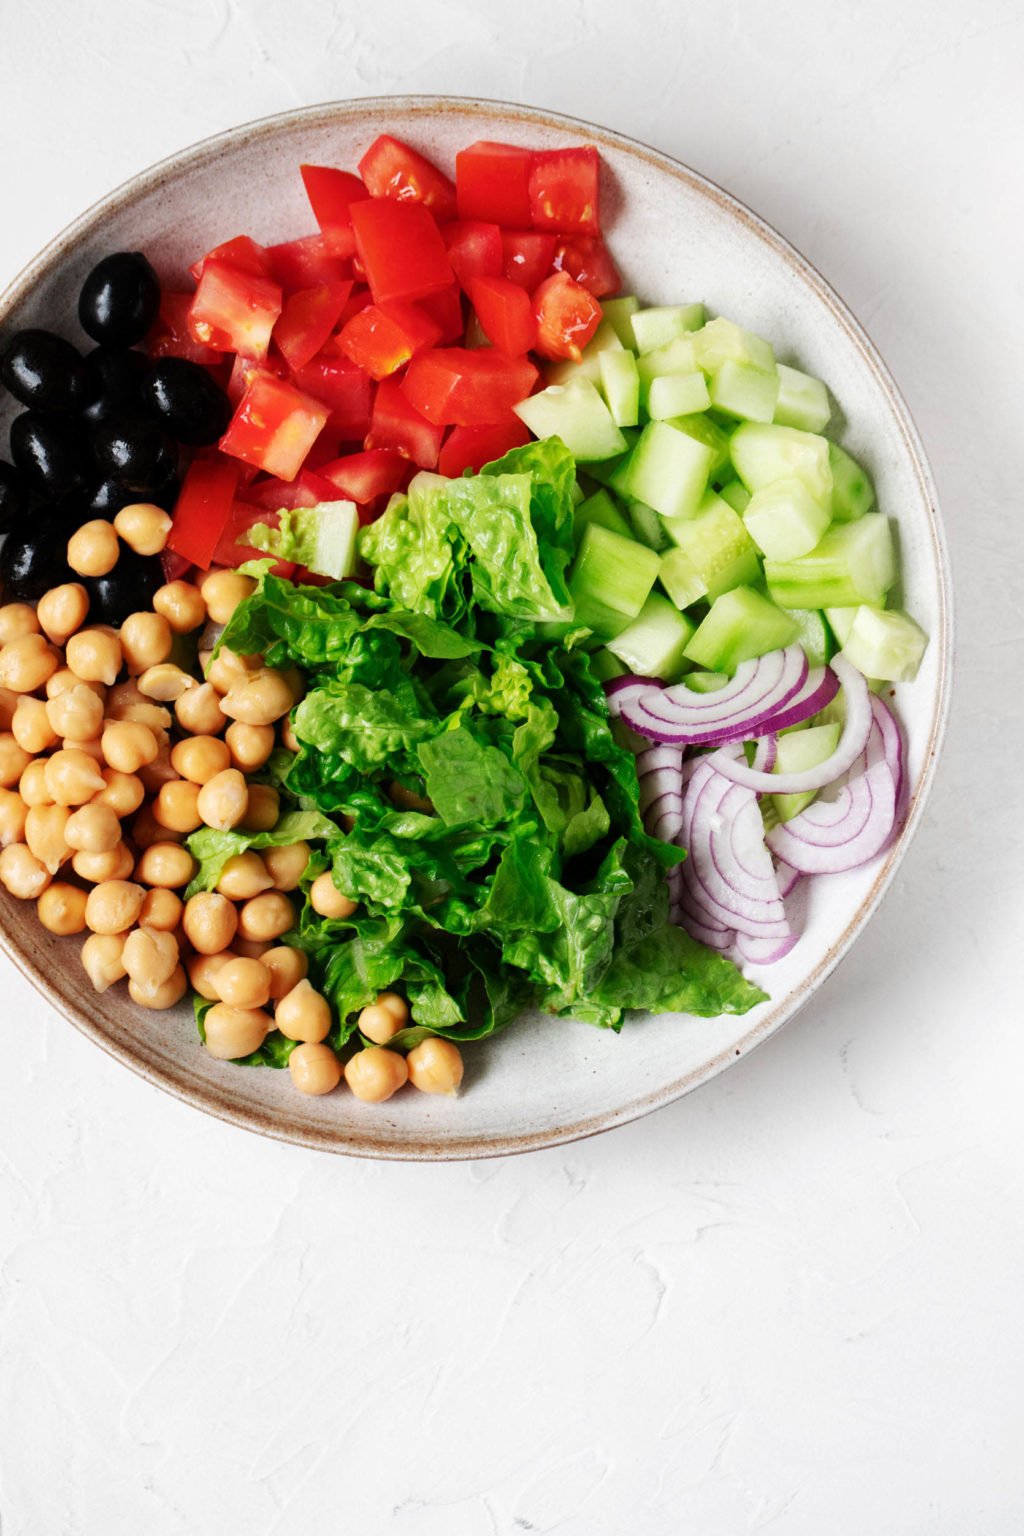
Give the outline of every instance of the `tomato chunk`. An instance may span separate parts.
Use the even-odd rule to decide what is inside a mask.
[[[325,406],[290,383],[261,372],[253,378],[219,444],[221,451],[287,481],[294,479],[317,437],[326,424],[329,412]]]
[[[460,285],[466,292],[473,278],[502,275],[503,253],[501,232],[497,224],[475,221],[456,221],[444,226],[441,231],[447,249],[450,262]]]
[[[595,235],[599,233],[599,158],[597,150],[592,145],[534,153],[529,182],[530,202],[530,221],[535,228],[554,230],[561,233]]]
[[[429,160],[404,142],[389,135],[381,135],[368,149],[359,163],[359,172],[372,198],[419,202],[431,210],[439,221],[454,218],[456,214],[456,192],[454,184]]]
[[[322,284],[344,281],[352,277],[352,261],[331,253],[324,236],[320,234],[308,236],[267,248],[266,254],[271,276],[281,285],[286,294]]]
[[[420,203],[371,199],[351,206],[358,256],[365,269],[368,283],[375,302],[418,298],[440,291],[453,283],[454,275],[439,231],[429,211]]]
[[[358,177],[350,173],[329,167],[302,164],[300,171],[311,207],[329,250],[342,257],[352,256],[355,247],[350,210],[351,203],[366,199],[367,189]]]
[[[565,271],[597,298],[617,293],[621,285],[621,278],[602,237],[578,236],[558,241],[552,264],[555,270]]]
[[[320,354],[295,372],[294,381],[297,386],[327,408],[332,429],[345,441],[361,440],[369,428],[372,396],[372,385],[367,375],[347,358],[333,352]]]
[[[266,249],[249,237],[241,235],[220,244],[212,249],[190,267],[190,275],[198,282],[208,261],[219,261],[256,276],[272,276]]]
[[[391,449],[422,468],[433,469],[436,465],[444,430],[424,417],[408,399],[397,379],[388,378],[379,385],[374,400],[371,427],[365,442],[366,450]]]
[[[293,482],[288,482],[272,477],[267,477],[256,481],[245,493],[245,502],[263,509],[276,510],[283,508],[309,507],[337,498],[337,489],[332,483],[313,471],[303,468]]]
[[[515,447],[521,446],[530,440],[529,430],[516,416],[505,423],[488,426],[457,426],[452,428],[441,449],[438,464],[438,472],[450,478],[460,477],[467,468],[476,474],[486,464],[498,459]]]
[[[281,287],[270,279],[228,265],[208,256],[190,309],[189,326],[194,339],[218,350],[235,352],[247,357],[262,359],[266,357],[274,324],[281,312],[283,300]]]
[[[167,547],[190,563],[208,569],[222,533],[231,516],[239,478],[238,467],[213,459],[195,459],[186,472],[173,513],[173,523],[167,541]]]
[[[530,395],[539,371],[526,359],[511,359],[489,349],[472,351],[462,348],[449,348],[423,353],[411,361],[401,387],[407,399],[422,415],[435,424],[472,426],[493,424],[508,419],[513,405]]]
[[[436,323],[440,330],[439,342],[444,344],[462,339],[465,324],[460,290],[457,284],[453,283],[447,288],[418,300],[417,307]]]
[[[145,344],[152,358],[178,357],[206,365],[223,363],[223,354],[193,337],[189,328],[189,314],[194,297],[193,293],[177,292],[164,289],[161,294],[158,319]]]
[[[273,330],[273,340],[291,368],[300,368],[317,354],[329,339],[352,290],[353,283],[350,279],[340,283],[324,284],[294,293],[285,300],[281,314]]]
[[[489,141],[478,141],[456,155],[456,187],[460,219],[486,221],[513,227],[529,225],[532,220],[530,185],[532,155],[530,149]]]
[[[582,350],[591,339],[600,322],[602,312],[597,300],[588,291],[562,270],[546,279],[534,293],[533,302],[538,327],[536,351],[547,358],[580,360]]]
[[[503,275],[518,284],[531,293],[550,272],[556,248],[556,236],[540,232],[528,231],[502,231],[503,257]]]
[[[337,340],[337,350],[367,372],[375,380],[383,379],[405,364],[416,353],[436,343],[440,337],[440,327],[413,304],[394,301],[387,304],[369,306],[348,321]]]
[[[530,297],[526,290],[510,280],[499,276],[477,278],[470,286],[470,299],[484,332],[497,349],[509,356],[521,356],[532,348],[536,340],[537,326]]]
[[[392,494],[400,489],[409,470],[409,460],[396,451],[382,448],[377,448],[339,458],[321,467],[320,474],[333,486],[336,495],[339,490],[346,498],[364,506],[378,497]]]

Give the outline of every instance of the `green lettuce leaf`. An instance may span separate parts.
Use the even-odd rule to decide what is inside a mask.
[[[286,812],[271,831],[252,833],[237,830],[221,831],[207,827],[200,828],[187,839],[187,845],[200,866],[186,891],[186,899],[199,892],[215,889],[229,859],[248,850],[291,845],[300,842],[330,842],[342,836],[341,829],[327,817],[315,810]]]

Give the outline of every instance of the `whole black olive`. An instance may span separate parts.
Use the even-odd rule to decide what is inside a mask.
[[[104,258],[90,272],[81,290],[78,307],[79,320],[86,333],[100,344],[115,349],[124,349],[132,346],[143,338],[156,319],[160,298],[160,284],[155,272],[142,252],[119,252]]]
[[[15,398],[28,407],[45,412],[68,412],[80,409],[88,399],[85,363],[76,348],[62,337],[43,329],[27,329],[16,333],[7,345],[0,363],[0,379]]]
[[[5,461],[0,461],[0,532],[5,532],[23,516],[28,506],[29,498],[22,480],[15,468]]]
[[[52,499],[83,492],[94,477],[87,447],[77,423],[28,410],[15,418],[10,427],[10,446],[15,467],[20,471],[29,489]]]
[[[89,501],[89,516],[111,519],[124,507],[142,500],[153,503],[168,511],[172,509],[178,497],[179,483],[177,476],[170,477],[164,484],[141,493],[128,489],[116,478],[107,476],[97,484]]]
[[[53,511],[21,524],[7,534],[0,551],[0,590],[4,601],[36,601],[53,586],[79,579],[68,566],[66,556],[68,539],[82,521],[80,516],[60,511]]]
[[[130,549],[122,547],[116,567],[105,576],[86,579],[84,583],[90,595],[90,621],[120,625],[130,613],[151,609],[153,596],[165,580],[163,570],[159,557],[140,555]]]
[[[116,479],[124,488],[136,493],[136,499],[147,493],[158,491],[174,476],[177,466],[177,453],[173,444],[154,422],[124,417],[99,423],[93,433],[94,457],[102,475]]]
[[[185,359],[169,357],[156,362],[142,392],[145,404],[167,432],[180,442],[194,447],[215,443],[226,429],[232,413],[232,407],[226,395],[203,366]]]
[[[142,408],[142,388],[150,369],[149,359],[142,353],[130,350],[118,352],[99,347],[86,356],[85,360],[88,382],[89,403],[82,413],[87,421],[94,423],[109,419],[114,416],[139,415]]]

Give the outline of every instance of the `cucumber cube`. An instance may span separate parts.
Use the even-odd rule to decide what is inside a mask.
[[[585,528],[593,522],[618,533],[624,537],[631,537],[630,526],[606,490],[602,489],[576,506],[574,517],[574,535],[577,547],[582,539]]]
[[[600,353],[600,385],[614,423],[619,427],[636,426],[639,418],[640,380],[635,356],[631,351],[610,349]]]
[[[740,663],[792,643],[796,637],[796,627],[792,620],[763,595],[749,586],[729,590],[717,598],[686,648],[685,657],[705,669],[732,673]]]
[[[729,682],[729,674],[702,670],[688,672],[684,680],[685,685],[695,692],[706,694],[719,691]]]
[[[578,461],[603,460],[623,452],[628,445],[596,387],[587,378],[579,377],[564,385],[554,384],[514,406],[515,412],[538,439],[557,435]]]
[[[892,534],[888,519],[877,513],[867,515],[853,523],[831,527],[810,554],[791,561],[765,561],[765,575],[772,598],[783,608],[832,609],[864,604],[882,609],[886,594],[895,581],[896,567]]]
[[[585,529],[568,586],[575,602],[575,621],[592,629],[601,639],[608,639],[621,632],[640,612],[658,575],[660,560],[657,554],[638,543],[596,523],[591,523]]]
[[[842,654],[867,677],[887,681],[912,681],[916,675],[928,643],[928,637],[912,618],[898,610],[882,611],[862,605],[857,610],[851,627],[844,641]]]
[[[805,653],[811,665],[823,665],[833,656],[837,648],[834,642],[833,636],[821,613],[815,610],[803,609],[785,610],[797,626],[798,632],[797,641]]]
[[[779,388],[778,377],[774,370],[762,370],[743,363],[727,360],[711,375],[710,398],[715,409],[730,416],[749,421],[769,423],[773,420]]]
[[[829,510],[813,497],[802,480],[793,477],[773,483],[755,492],[743,516],[745,526],[757,545],[768,558],[775,560],[792,560],[808,553],[816,547],[829,525]]]
[[[605,351],[622,351],[622,344],[614,328],[609,322],[602,320],[591,340],[584,349],[579,363],[568,359],[548,364],[544,370],[547,383],[564,384],[578,378],[585,378],[596,386],[600,383],[600,358]]]
[[[670,540],[665,528],[665,521],[658,513],[641,501],[633,499],[628,503],[628,517],[633,537],[650,548],[660,553],[669,547]]]
[[[631,295],[616,298],[604,299],[601,304],[603,318],[613,327],[623,347],[630,350],[635,350],[636,344],[632,326],[632,317],[640,308],[639,298]]]
[[[718,480],[728,471],[730,460],[730,441],[728,433],[706,413],[696,413],[673,418],[672,425],[705,445],[712,450],[713,456],[710,478]]]
[[[868,475],[849,453],[834,443],[829,443],[829,457],[833,480],[831,513],[833,521],[844,523],[854,521],[870,511],[875,503],[875,491]]]
[[[639,310],[632,315],[632,328],[637,350],[642,354],[660,347],[685,333],[696,332],[704,323],[705,311],[701,303],[678,306],[665,306]]]
[[[636,429],[626,428],[621,431],[626,446],[625,450],[605,460],[588,463],[586,469],[587,476],[600,484],[611,485],[617,477],[622,475],[630,460],[633,448],[639,439],[640,433]]]
[[[824,505],[828,506],[833,484],[828,444],[825,438],[785,426],[748,422],[740,425],[732,435],[729,444],[732,465],[751,494],[774,482],[795,476],[804,481],[813,496]]]
[[[742,514],[746,509],[751,499],[750,494],[740,480],[735,479],[722,486],[718,494],[736,511]]]
[[[675,547],[667,550],[662,556],[658,579],[672,602],[680,609],[687,608],[707,595],[707,583],[683,549]]]
[[[693,372],[659,376],[652,378],[647,394],[647,410],[652,420],[665,420],[706,410],[712,401],[703,372],[696,370]]]
[[[601,646],[590,655],[590,670],[593,677],[599,682],[604,683],[612,680],[627,673],[628,669],[617,657],[613,655],[605,648]]]
[[[720,316],[702,327],[693,337],[698,362],[705,372],[714,373],[727,361],[735,361],[771,373],[775,367],[774,353],[769,343]]]
[[[783,364],[777,364],[779,388],[774,417],[775,423],[814,433],[822,433],[830,420],[831,412],[827,389],[822,381],[799,370]]]
[[[642,400],[646,402],[652,382],[656,377],[690,374],[698,371],[695,353],[690,339],[684,335],[637,358]]]
[[[825,762],[834,752],[842,729],[837,721],[815,726],[803,727],[781,734],[777,741],[777,755],[773,771],[779,773],[801,772]],[[813,801],[817,792],[812,790],[794,794],[776,794],[771,797],[774,808],[780,822],[789,821]]]
[[[662,524],[673,544],[684,553],[703,584],[705,594],[712,600],[734,587],[751,585],[760,579],[761,569],[756,548],[740,517],[716,494],[708,491],[694,517],[686,519],[665,519]]]
[[[652,421],[645,428],[633,452],[628,472],[628,490],[630,495],[642,501],[667,517],[686,517],[694,514],[706,489],[715,458],[711,449],[674,423]]]
[[[830,607],[826,609],[824,615],[830,629],[840,647],[842,647],[851,629],[858,610],[859,605],[846,607]]]
[[[672,681],[689,667],[684,652],[695,631],[695,625],[687,618],[664,596],[652,591],[635,620],[607,643],[607,650],[620,659],[634,673]]]

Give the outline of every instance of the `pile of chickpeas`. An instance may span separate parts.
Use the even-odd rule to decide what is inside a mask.
[[[214,1005],[205,1013],[205,1049],[219,1060],[241,1059],[260,1049],[273,1029],[297,1043],[288,1060],[291,1079],[304,1094],[327,1094],[344,1079],[357,1098],[374,1103],[387,1099],[407,1081],[425,1092],[453,1093],[462,1079],[462,1056],[451,1042],[430,1037],[405,1055],[387,1046],[410,1019],[407,1002],[395,992],[383,993],[359,1014],[359,1030],[372,1043],[343,1061],[326,1042],[332,1028],[331,1004],[309,983],[305,953],[280,942],[297,921],[294,901],[311,855],[306,842],[239,854],[226,862],[216,889],[182,898],[198,867],[184,840],[198,828],[269,832],[280,818],[277,790],[250,780],[277,747],[298,751],[289,716],[303,692],[300,673],[266,668],[261,657],[198,651],[185,640],[211,623],[223,626],[256,583],[231,570],[213,570],[197,583],[171,580],[154,594],[152,610],[131,613],[119,627],[88,624],[89,594],[82,582],[59,584],[33,605],[16,601],[0,607],[0,882],[16,898],[35,901],[43,927],[60,937],[86,933],[80,960],[97,993],[126,978],[131,999],[144,1008],[167,1009],[180,1002],[189,987]],[[155,505],[137,504],[78,528],[67,544],[70,570],[86,578],[107,575],[124,545],[145,556],[163,550],[172,520]],[[311,906],[326,918],[347,918],[357,909],[324,872],[309,887]]]

